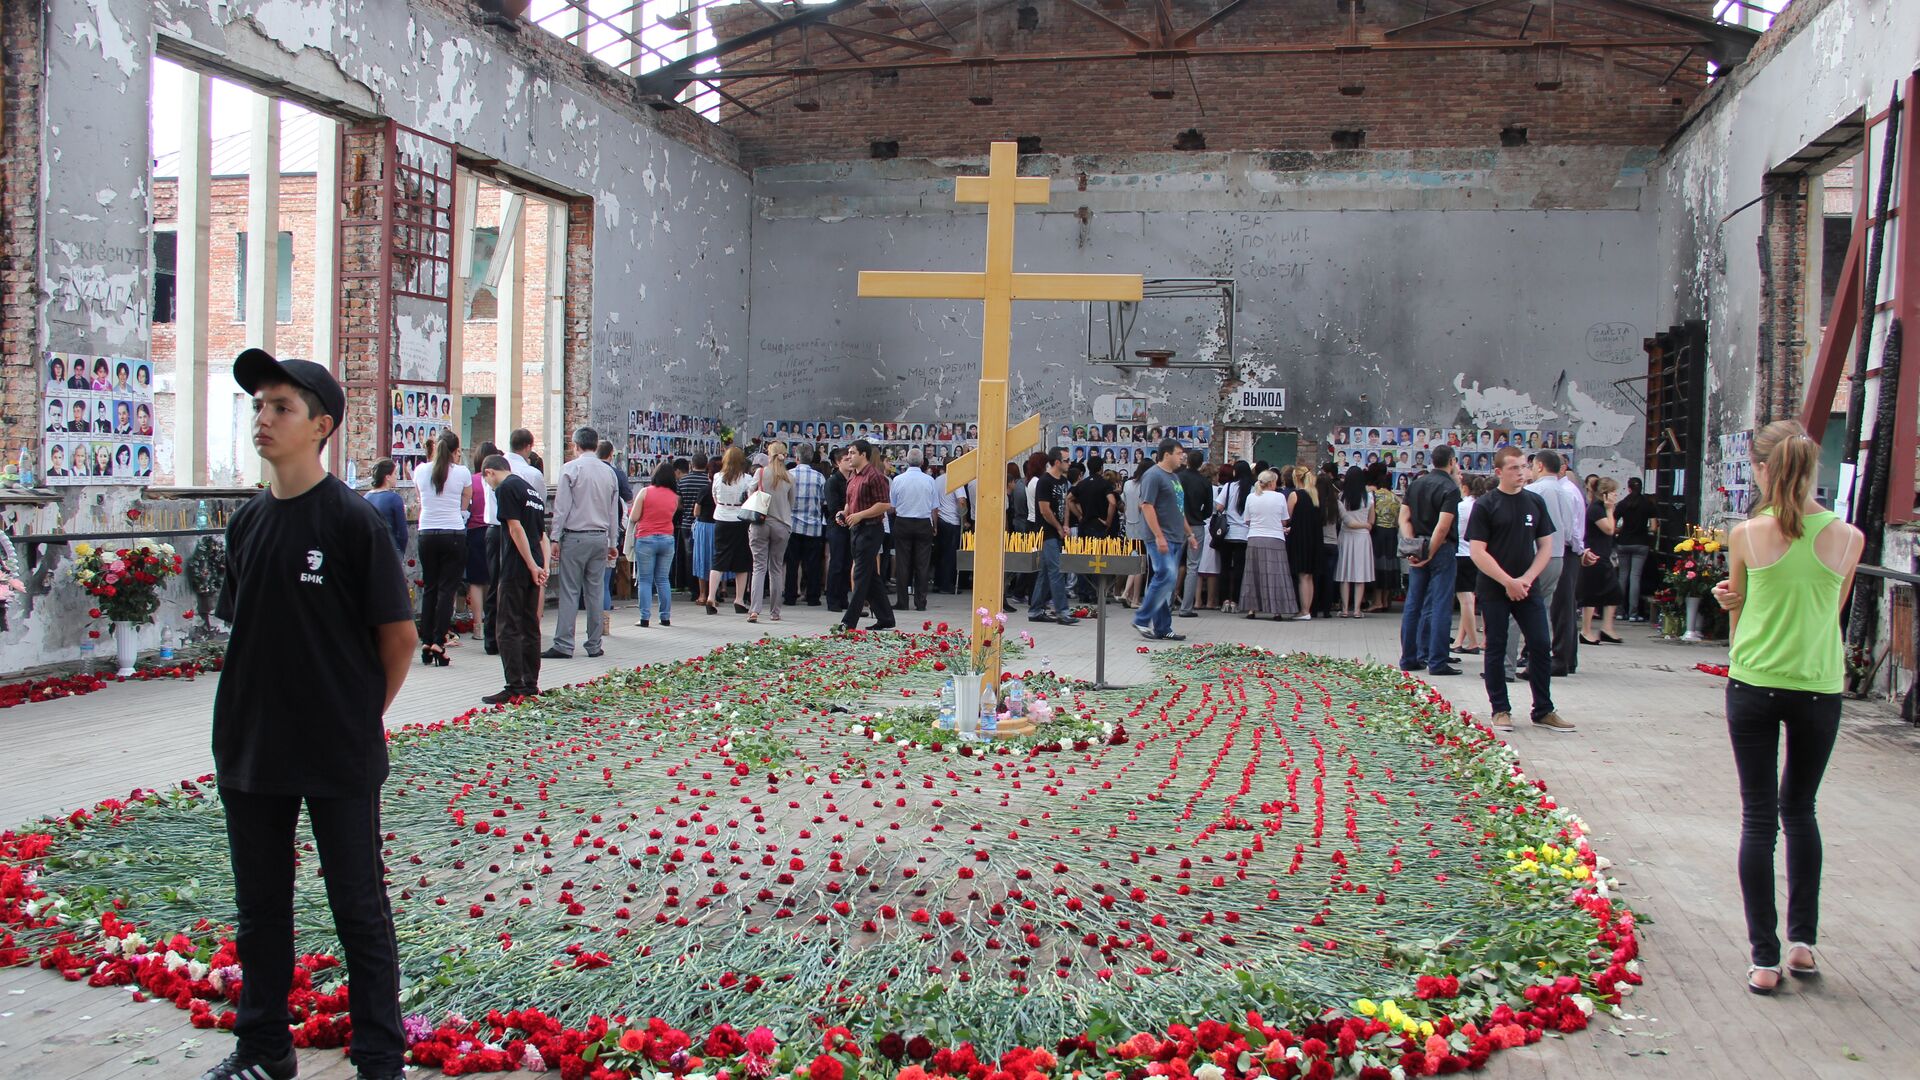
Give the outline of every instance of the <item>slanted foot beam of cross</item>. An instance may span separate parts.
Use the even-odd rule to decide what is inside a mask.
[[[945,478],[950,492],[977,478],[973,583],[972,660],[984,687],[997,687],[1001,671],[1000,635],[976,615],[983,609],[990,620],[1003,612],[1005,507],[1001,491],[1003,463],[1039,444],[1040,418],[1034,415],[1010,429],[1006,421],[1012,302],[1017,301],[1140,301],[1143,281],[1139,275],[1014,273],[1013,269],[1015,206],[1048,204],[1050,184],[1046,178],[1017,176],[1017,144],[998,141],[991,146],[988,175],[959,177],[954,194],[958,204],[986,204],[988,233],[985,266],[982,272],[918,272],[860,271],[858,295],[877,298],[981,300],[984,304],[978,447],[950,464]]]

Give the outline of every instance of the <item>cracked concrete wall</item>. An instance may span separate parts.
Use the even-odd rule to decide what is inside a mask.
[[[386,117],[459,145],[465,153],[552,190],[593,200],[590,423],[624,432],[626,410],[654,408],[736,418],[744,407],[751,179],[734,164],[730,136],[676,114],[659,114],[621,98],[630,83],[537,29],[515,34],[478,25],[467,5],[449,0],[44,0],[46,72],[41,185],[40,345],[50,350],[145,356],[150,335],[149,112],[151,58],[157,48],[179,60],[348,117]],[[6,635],[4,668],[11,671],[75,657],[86,625],[72,590],[61,588]],[[35,531],[120,528],[137,488],[71,488],[36,516]],[[227,357],[211,357],[209,379],[216,393],[228,384]]]
[[[1645,374],[1640,339],[1654,329],[1656,301],[1649,265],[1654,219],[1641,206],[1649,148],[1540,148],[1325,154],[1169,154],[1025,159],[1022,173],[1053,177],[1052,203],[1019,210],[1016,255],[1019,270],[1141,273],[1149,277],[1234,277],[1239,285],[1235,355],[1246,384],[1288,388],[1288,410],[1268,422],[1323,441],[1332,428],[1353,425],[1502,425],[1579,430],[1581,467],[1624,477],[1641,467],[1641,415],[1612,381]],[[751,312],[751,421],[810,416],[922,420],[971,414],[981,326],[979,304],[856,299],[858,269],[978,270],[984,251],[984,210],[952,204],[953,175],[983,171],[984,159],[766,167],[756,171]],[[1208,372],[1126,372],[1088,364],[1085,304],[1016,305],[1010,395],[1014,418],[1038,411],[1049,426],[1091,420],[1094,397],[1126,390],[1149,398],[1153,424],[1242,419],[1220,409],[1217,378]],[[1127,349],[1164,345],[1188,360],[1225,355],[1218,301],[1162,300],[1145,304]]]
[[[381,115],[458,145],[463,151],[549,188],[594,199],[592,423],[624,431],[626,409],[657,408],[717,415],[739,408],[745,381],[736,353],[744,340],[750,179],[733,164],[663,133],[647,108],[616,99],[624,79],[584,76],[568,47],[529,27],[516,34],[480,26],[463,5],[428,0],[48,0],[49,60],[43,259],[47,348],[144,353],[148,331],[148,95],[150,58],[159,39],[168,54],[242,78],[270,80],[279,93],[351,115]]]
[[[1751,429],[1759,412],[1756,367],[1763,305],[1759,248],[1764,219],[1759,200],[1766,174],[1859,109],[1870,115],[1885,108],[1891,91],[1920,65],[1920,5],[1893,0],[1832,0],[1816,11],[1813,2],[1759,44],[1754,66],[1738,68],[1701,100],[1684,128],[1651,167],[1653,203],[1659,224],[1656,254],[1659,291],[1657,328],[1697,318],[1707,321],[1709,357],[1705,464],[1708,477],[1718,474],[1718,436]],[[1708,486],[1701,513],[1710,522],[1729,521],[1724,499]],[[1907,558],[1889,545],[1887,565],[1905,568]],[[1807,341],[1805,368],[1809,375],[1816,341]],[[1808,320],[1810,327],[1824,321],[1824,313]],[[1876,185],[1880,143],[1874,149]],[[1882,284],[1890,288],[1890,264]]]

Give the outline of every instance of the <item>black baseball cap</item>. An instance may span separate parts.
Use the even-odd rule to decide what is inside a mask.
[[[332,374],[323,366],[308,360],[296,359],[278,360],[264,349],[250,348],[241,353],[234,362],[233,373],[237,383],[250,395],[263,383],[282,378],[314,393],[319,399],[325,412],[333,419],[336,431],[343,423],[345,404],[344,391]]]

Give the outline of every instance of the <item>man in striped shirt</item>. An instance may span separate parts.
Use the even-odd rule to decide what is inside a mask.
[[[823,508],[827,478],[814,467],[816,451],[812,443],[800,443],[794,448],[798,464],[789,472],[794,485],[792,497],[792,533],[789,545],[783,603],[794,606],[803,590],[808,606],[820,606],[823,588],[823,563],[825,520]]]
[[[699,504],[709,496],[711,481],[708,471],[709,460],[705,453],[697,452],[692,457],[690,470],[678,479],[676,486],[679,502],[674,521],[676,541],[676,562],[683,567],[694,604],[704,603],[704,591],[707,580],[707,568],[698,565],[693,553],[703,545],[696,544],[695,531],[700,525],[696,517]]]

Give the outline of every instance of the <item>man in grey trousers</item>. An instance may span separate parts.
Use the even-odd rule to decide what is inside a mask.
[[[1569,601],[1577,590],[1578,572],[1568,565],[1569,544],[1578,542],[1571,534],[1570,519],[1573,513],[1569,497],[1558,480],[1562,460],[1555,451],[1542,449],[1530,457],[1528,490],[1538,494],[1546,506],[1554,526],[1552,541],[1552,557],[1532,586],[1532,593],[1546,599],[1553,642],[1558,647],[1561,632],[1559,592],[1564,581]],[[1516,631],[1509,634],[1505,669],[1511,677],[1519,675],[1517,664],[1521,635]],[[1556,675],[1565,674],[1565,669],[1556,662]]]
[[[602,655],[603,619],[599,616],[606,568],[617,555],[616,544],[620,502],[616,475],[597,457],[599,434],[590,427],[580,427],[574,434],[575,454],[559,472],[550,521],[551,553],[548,564],[559,587],[557,622],[552,645],[541,656],[553,659],[571,659],[577,616],[584,606],[588,613],[585,652],[590,658]]]

